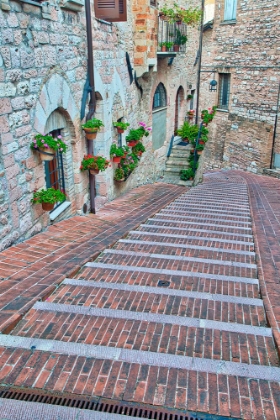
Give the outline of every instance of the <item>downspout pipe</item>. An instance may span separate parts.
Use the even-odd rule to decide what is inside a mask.
[[[89,110],[86,116],[86,121],[90,120],[94,115],[96,108],[95,86],[94,81],[94,63],[93,59],[92,36],[91,9],[90,0],[85,0],[85,11],[86,21],[87,43],[88,67],[88,74],[90,89]],[[95,205],[96,190],[95,187],[95,175],[89,174],[90,200],[90,212],[96,214]],[[87,140],[87,144],[88,154],[93,154],[93,140]]]
[[[279,83],[277,100],[276,109],[276,115],[274,125],[273,139],[271,156],[270,165],[270,169],[274,168],[273,167],[273,162],[275,145],[277,129],[278,121],[278,117],[280,101],[280,83]]]
[[[195,124],[198,125],[198,121],[200,98],[200,90],[201,70],[202,55],[203,39],[203,34],[204,16],[205,4],[205,0],[202,0],[201,7],[202,14],[201,15],[201,26],[200,30],[199,49],[198,65],[197,80],[197,88],[196,90],[197,94],[196,113]]]

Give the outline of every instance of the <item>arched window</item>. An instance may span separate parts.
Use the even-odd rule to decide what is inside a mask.
[[[166,91],[164,85],[161,83],[160,82],[156,89],[153,100],[153,109],[164,107],[167,105],[166,96]]]

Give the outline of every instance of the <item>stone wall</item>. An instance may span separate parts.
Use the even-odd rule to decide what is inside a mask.
[[[83,214],[83,204],[89,205],[89,191],[88,174],[80,171],[80,162],[86,150],[86,144],[81,127],[80,115],[81,101],[87,72],[85,19],[84,8],[80,6],[80,11],[75,11],[45,2],[36,5],[18,1],[2,0],[0,12],[0,128],[1,139],[0,148],[0,250],[22,240],[44,229],[50,222],[49,214],[42,211],[40,206],[31,205],[30,201],[34,189],[45,187],[45,177],[44,166],[37,153],[31,152],[30,143],[36,133],[44,134],[51,114],[58,111],[66,121],[61,130],[68,146],[68,151],[64,158],[65,176],[67,199],[71,204],[58,218],[62,219],[74,214]],[[115,164],[104,172],[96,176],[96,206],[98,210],[107,201],[138,185],[154,182],[162,175],[165,164],[167,147],[174,129],[176,93],[181,85],[185,93],[181,105],[180,115],[185,115],[188,106],[186,97],[196,85],[196,69],[193,65],[198,44],[198,30],[189,28],[187,54],[179,53],[170,66],[167,59],[159,60],[156,54],[156,34],[157,10],[145,0],[142,5],[152,22],[143,27],[133,2],[128,2],[128,22],[109,24],[96,20],[92,10],[92,17],[95,85],[97,101],[96,117],[102,119],[105,126],[98,134],[94,144],[94,153],[108,157],[112,142],[121,141],[125,145],[125,133],[120,140],[111,123],[122,116],[134,129],[141,120],[152,126],[152,103],[154,93],[159,82],[163,83],[167,91],[168,100],[167,105],[166,137],[161,148],[153,151],[151,135],[143,140],[147,151],[140,160],[138,167],[124,184],[116,184],[113,180]],[[142,96],[134,81],[131,85],[125,55],[127,51],[130,57],[132,66],[136,68],[139,58],[144,57],[148,64],[144,73],[138,72],[138,82],[142,89]],[[146,40],[147,51],[140,48],[142,40]],[[151,37],[151,24],[154,30]],[[154,64],[148,60],[153,57]]]
[[[231,77],[229,107],[227,111],[223,110],[218,111],[211,128],[213,134],[206,148],[207,159],[205,159],[205,168],[215,168],[220,167],[242,169],[259,173],[270,165],[275,118],[279,108],[277,101],[278,89],[280,77],[279,56],[279,50],[280,46],[278,28],[280,17],[279,4],[266,0],[259,2],[249,0],[245,2],[237,1],[237,16],[236,21],[224,21],[224,0],[215,0],[215,15],[213,29],[208,29],[204,32],[201,87],[201,109],[218,104],[218,92],[209,92],[209,81],[214,78],[219,82],[219,73],[230,73]],[[280,147],[279,128],[275,140],[275,152],[279,153]]]

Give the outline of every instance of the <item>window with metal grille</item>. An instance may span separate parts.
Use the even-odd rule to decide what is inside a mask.
[[[157,87],[154,95],[153,102],[153,109],[164,107],[165,107],[167,103],[166,100],[166,91],[164,86],[161,82]]]
[[[230,88],[230,74],[226,73],[223,73],[219,74],[219,91],[218,108],[223,109],[228,109],[229,104]]]
[[[225,0],[224,9],[224,20],[236,20],[237,2],[237,0]]]
[[[65,193],[65,184],[64,175],[63,160],[63,156],[61,152],[57,151],[53,160],[51,161],[45,161],[45,172],[46,188],[52,188],[60,190]],[[56,137],[61,134],[61,130],[55,130],[47,134]],[[62,203],[56,203],[54,209],[55,209]]]

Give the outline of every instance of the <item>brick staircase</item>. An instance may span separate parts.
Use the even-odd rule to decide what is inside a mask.
[[[188,158],[190,154],[191,145],[182,146],[178,145],[174,145],[171,152],[170,156],[166,162],[166,167],[164,173],[164,182],[177,185],[188,186],[192,186],[193,181],[184,181],[180,179],[180,171],[183,169],[188,169],[189,165]]]
[[[129,401],[172,409],[188,410],[245,419],[280,419],[279,395],[280,368],[271,328],[267,325],[263,302],[260,297],[249,203],[246,185],[237,178],[232,182],[218,180],[202,184],[183,194],[109,249],[101,253],[96,260],[86,264],[74,278],[65,279],[47,301],[36,303],[9,335],[0,335],[0,344],[5,347],[0,359],[6,370],[1,376],[1,383],[15,383],[20,386]]]

